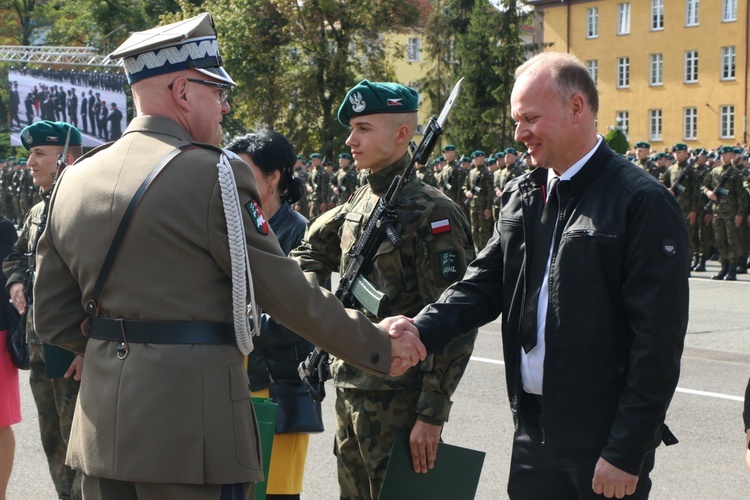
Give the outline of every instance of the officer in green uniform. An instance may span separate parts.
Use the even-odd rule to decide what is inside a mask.
[[[658,179],[659,175],[657,165],[650,157],[650,144],[644,141],[640,141],[635,144],[636,152],[636,158],[634,163]]]
[[[337,205],[343,205],[356,190],[358,186],[358,177],[356,167],[352,165],[352,159],[350,154],[346,153],[342,153],[338,155],[339,165],[339,170],[336,175],[337,177]]]
[[[81,498],[80,476],[65,464],[65,460],[76,401],[79,389],[83,360],[81,356],[74,357],[69,352],[43,344],[37,335],[34,326],[35,306],[28,310],[26,331],[30,352],[30,385],[38,413],[42,445],[55,489],[60,499]],[[69,165],[82,154],[82,138],[80,132],[69,124],[61,122],[39,121],[21,130],[20,138],[24,148],[31,153],[28,162],[32,168],[33,182],[38,188],[41,200],[29,210],[24,220],[20,235],[11,253],[3,262],[3,272],[8,276],[6,287],[13,304],[22,315],[27,312],[24,284],[28,273],[36,268],[36,257],[33,252],[38,238],[41,234],[40,225],[46,217],[54,181],[59,175],[57,168],[58,155],[62,155],[68,131],[72,131],[65,161]],[[52,378],[48,378],[47,367],[63,362],[68,367],[66,378],[54,373]]]
[[[395,433],[411,435],[412,456],[422,454],[422,460],[415,458],[414,468],[426,472],[434,459],[443,424],[448,418],[452,395],[460,380],[473,348],[474,333],[466,342],[454,343],[397,379],[374,377],[336,358],[332,366],[336,397],[336,430],[334,450],[337,456],[340,499],[378,499]],[[333,271],[344,272],[348,262],[348,254],[361,234],[363,224],[396,175],[403,173],[411,158],[407,149],[416,129],[418,98],[416,90],[394,83],[371,82],[364,80],[349,91],[339,109],[339,122],[352,128],[347,143],[359,168],[368,171],[368,185],[359,189],[347,203],[328,212],[311,222],[301,245],[290,254],[306,272],[315,273],[319,283],[324,283]],[[417,180],[416,174],[412,171],[401,194],[396,228],[403,241],[397,248],[387,240],[382,243],[373,262],[363,276],[391,297],[387,315],[416,313],[462,275],[474,254],[468,222],[457,205],[436,189]]]
[[[743,191],[742,180],[739,172],[732,164],[734,153],[732,146],[723,146],[719,152],[721,156],[721,165],[714,167],[703,181],[702,190],[712,203],[713,217],[712,223],[714,228],[715,241],[720,255],[721,271],[711,279],[731,281],[736,280],[736,269],[738,264],[740,239],[739,228],[748,206],[748,200]]]
[[[698,209],[697,218],[697,223],[693,226],[689,227],[689,233],[692,247],[696,253],[693,265],[691,270],[698,272],[706,272],[706,263],[713,253],[714,241],[714,234],[712,224],[712,214],[708,213],[705,208],[709,201],[701,189],[703,181],[711,170],[708,161],[708,152],[702,148],[698,148],[693,151],[693,157],[691,163],[698,188],[696,194],[698,198],[697,205]]]
[[[310,183],[312,188],[311,203],[311,217],[315,217],[328,210],[328,203],[330,198],[331,188],[331,181],[330,176],[323,165],[323,158],[321,154],[316,152],[310,155],[311,167]]]
[[[673,148],[676,161],[660,178],[661,182],[670,190],[676,198],[685,218],[688,228],[693,228],[696,224],[700,200],[700,185],[696,176],[693,168],[688,161],[688,149],[686,144],[682,143],[677,143]],[[691,255],[697,253],[697,248],[693,246],[691,238]]]
[[[466,179],[463,188],[465,196],[469,201],[472,236],[478,249],[482,249],[490,239],[493,227],[492,212],[492,204],[494,195],[493,178],[485,164],[485,155],[483,151],[476,150],[471,155],[473,166]]]

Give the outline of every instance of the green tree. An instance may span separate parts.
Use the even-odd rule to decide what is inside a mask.
[[[0,18],[0,40],[5,40],[1,43],[6,43],[22,45],[31,45],[36,30],[43,30],[48,29],[51,24],[46,15],[46,9],[48,2],[44,0],[0,0],[0,11],[11,15],[5,15]]]
[[[626,136],[622,130],[618,127],[614,127],[609,130],[605,136],[605,140],[610,147],[615,151],[621,154],[625,154],[630,147],[629,143]]]

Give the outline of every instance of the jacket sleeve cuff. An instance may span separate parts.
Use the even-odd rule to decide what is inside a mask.
[[[426,391],[422,391],[419,398],[416,409],[419,416],[421,420],[434,425],[437,425],[443,422],[447,422],[452,404],[450,399],[438,394]]]
[[[612,465],[628,473],[638,476],[640,476],[645,458],[645,456],[639,454],[629,453],[623,451],[615,448],[610,445],[608,445],[602,450],[601,457]]]

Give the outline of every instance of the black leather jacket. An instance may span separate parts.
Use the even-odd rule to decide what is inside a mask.
[[[542,422],[545,446],[603,447],[602,457],[627,472],[639,475],[645,455],[660,443],[665,415],[677,384],[688,315],[688,275],[689,251],[685,221],[673,195],[647,173],[614,154],[604,141],[583,168],[568,183],[560,183],[561,207],[565,207],[551,263],[544,368]],[[446,290],[437,303],[425,308],[415,320],[429,351],[439,348],[451,337],[486,324],[501,314],[507,389],[514,418],[519,406],[520,376],[520,333],[525,289],[534,235],[543,206],[540,188],[547,180],[546,169],[537,169],[511,181],[503,191],[501,213],[492,239],[468,269],[464,279]]]

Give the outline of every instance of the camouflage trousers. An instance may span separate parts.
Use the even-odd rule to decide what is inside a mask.
[[[337,457],[338,476],[341,499],[354,500],[378,500],[388,463],[395,433],[399,433],[409,435],[416,421],[416,407],[421,390],[372,391],[336,388],[336,433],[334,445],[334,452]]]
[[[699,211],[695,224],[691,226],[688,226],[690,240],[693,253],[698,253],[707,258],[710,257],[714,243],[714,233],[712,224],[705,224],[705,212]]]
[[[470,212],[470,219],[472,231],[472,236],[474,243],[478,250],[480,250],[484,248],[492,235],[493,227],[493,222],[492,217],[486,219],[484,215],[484,209],[478,209],[472,208]]]
[[[73,380],[60,377],[51,379],[46,377],[43,349],[42,345],[30,344],[30,385],[37,409],[42,445],[47,459],[50,472],[56,491],[60,497],[77,499],[81,499],[80,480],[80,474],[65,465],[66,452],[80,383]]]
[[[750,226],[747,222],[747,218],[746,214],[743,218],[743,222],[739,229],[740,235],[740,243],[739,258],[739,262],[747,261],[747,260],[750,255]]]
[[[720,255],[720,261],[722,264],[729,263],[737,263],[739,255],[740,243],[740,235],[739,228],[735,226],[734,216],[724,216],[715,214],[713,218],[712,224],[714,228],[715,239],[715,243]]]

